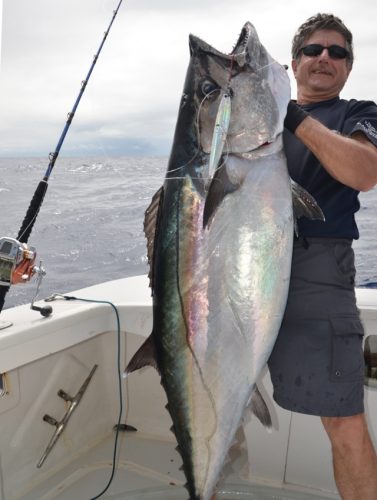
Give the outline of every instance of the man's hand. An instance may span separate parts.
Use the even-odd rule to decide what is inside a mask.
[[[287,114],[284,123],[284,127],[294,134],[296,129],[307,116],[309,116],[308,113],[298,106],[295,102],[291,100],[288,104],[287,110]]]

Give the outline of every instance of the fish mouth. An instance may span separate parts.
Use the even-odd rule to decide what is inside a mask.
[[[254,159],[260,156],[268,155],[276,151],[280,150],[282,143],[281,145],[282,138],[277,140],[269,140],[246,151],[242,151],[238,152],[233,151],[225,152],[222,156],[222,161],[224,162],[227,156],[233,156],[244,159]]]
[[[235,149],[225,147],[223,153],[225,156],[231,154],[237,155],[252,154],[257,152],[260,150],[265,149],[275,142],[276,138],[267,135],[262,139],[261,137],[261,142],[255,142],[251,145],[250,149],[246,149],[236,148],[239,150],[233,150]],[[246,130],[236,133],[231,133],[227,135],[227,142],[237,141],[238,138],[242,138],[242,136],[246,134]]]
[[[232,51],[228,54],[219,51],[195,35],[189,34],[189,42],[191,51],[199,50],[216,56],[229,61],[235,61],[241,67],[245,65],[247,61],[247,47],[251,38],[256,35],[255,29],[250,22],[246,22],[243,27],[236,43]]]
[[[246,22],[242,29],[237,41],[232,51],[229,55],[232,56],[245,53],[251,36],[252,34],[252,27],[251,23],[247,22]]]

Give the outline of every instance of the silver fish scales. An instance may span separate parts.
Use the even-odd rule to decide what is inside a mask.
[[[190,36],[190,61],[179,111],[174,140],[164,185],[155,196],[146,214],[145,226],[151,270],[150,275],[153,299],[153,332],[133,357],[126,369],[127,373],[149,364],[158,368],[165,391],[191,500],[209,500],[215,490],[227,453],[248,406],[266,426],[270,424],[269,412],[256,387],[257,380],[268,359],[280,327],[288,292],[294,229],[293,204],[305,215],[321,219],[322,213],[310,196],[294,184],[293,192],[287,170],[282,140],[283,123],[290,94],[289,80],[284,67],[275,62],[261,44],[253,26],[246,22],[232,54],[223,54],[196,37]],[[212,143],[220,102],[225,91],[230,95],[232,108],[226,139],[222,138],[213,152]]]

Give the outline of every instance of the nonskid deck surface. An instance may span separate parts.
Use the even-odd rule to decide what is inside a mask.
[[[182,461],[175,448],[175,442],[161,439],[136,432],[121,435],[118,457],[117,469],[111,486],[101,498],[115,500],[188,500],[187,490],[183,486],[185,479],[180,469]],[[28,500],[90,500],[101,492],[106,485],[111,473],[114,436],[109,437],[51,476],[43,482],[17,499]],[[321,496],[305,493],[298,489],[280,489],[258,484],[251,484],[230,471],[226,476],[218,494],[217,500],[327,500],[334,496]]]

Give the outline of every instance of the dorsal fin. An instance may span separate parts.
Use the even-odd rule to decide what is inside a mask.
[[[153,266],[154,259],[153,257],[157,230],[158,226],[159,212],[163,197],[164,190],[162,186],[153,196],[150,204],[145,212],[144,225],[144,232],[147,239],[147,255],[149,267],[149,273],[148,275],[151,287],[153,291],[154,264]]]

